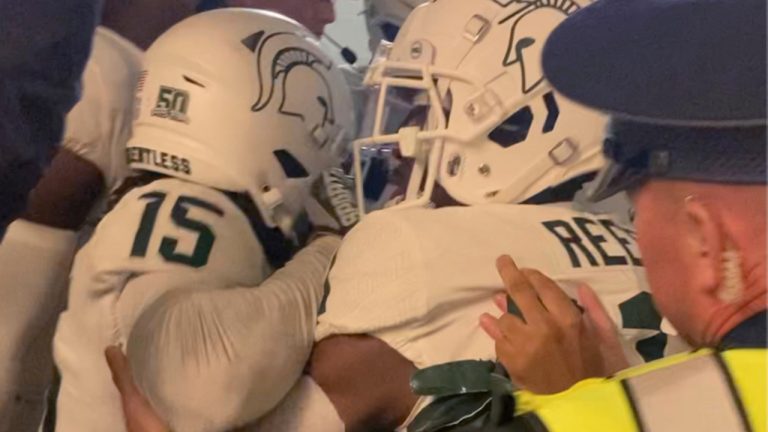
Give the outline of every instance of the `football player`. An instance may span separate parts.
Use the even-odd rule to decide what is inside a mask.
[[[100,26],[95,31],[91,54],[84,73],[82,99],[68,115],[62,146],[54,156],[52,164],[30,196],[27,208],[21,219],[10,225],[5,241],[0,245],[0,276],[15,283],[4,284],[0,292],[0,408],[0,431],[24,432],[37,430],[44,404],[45,392],[51,380],[52,360],[50,345],[58,314],[64,306],[67,279],[77,246],[84,243],[98,218],[103,214],[108,194],[118,186],[127,173],[124,154],[133,116],[134,88],[140,73],[143,52],[154,39],[174,24],[195,12],[197,0],[161,1],[142,0],[127,5],[125,1],[109,0],[104,3]]]
[[[78,253],[72,272],[68,307],[59,320],[54,340],[54,357],[63,377],[57,407],[57,431],[124,431],[122,410],[102,353],[108,345],[123,343],[145,394],[177,430],[219,430],[256,417],[272,408],[300,375],[312,344],[316,307],[322,294],[322,280],[338,239],[323,236],[285,265],[306,241],[312,223],[338,229],[351,221],[332,217],[351,204],[338,197],[334,174],[319,174],[335,164],[355,129],[350,96],[336,67],[320,49],[316,38],[298,23],[273,13],[242,9],[221,9],[190,17],[161,36],[147,52],[137,92],[137,117],[127,151],[128,164],[139,173],[117,192],[123,197],[99,224],[90,242]],[[307,205],[310,195],[320,196]]]
[[[493,263],[502,253],[514,256],[520,265],[543,269],[574,297],[577,286],[585,282],[593,286],[621,331],[624,347],[632,362],[637,364],[683,347],[661,329],[662,321],[651,303],[633,231],[608,214],[591,214],[573,210],[572,198],[603,164],[601,152],[605,119],[559,96],[542,77],[539,61],[543,43],[554,27],[585,4],[572,2],[542,2],[439,0],[417,9],[407,21],[390,52],[374,63],[367,80],[379,94],[374,132],[355,147],[376,147],[398,157],[392,168],[405,179],[403,203],[367,216],[345,239],[329,275],[319,317],[315,348],[306,375],[296,384],[279,406],[252,429],[260,431],[371,431],[429,427],[431,419],[421,413],[432,399],[414,394],[409,384],[414,372],[437,365],[454,364],[460,371],[466,360],[495,360],[494,343],[485,335],[477,320],[480,315],[497,313],[492,299],[501,289]],[[442,409],[444,424],[455,424],[486,411],[490,398],[482,393],[470,405],[464,402]],[[406,118],[404,126],[390,131],[390,117]],[[134,420],[157,419],[151,412],[136,410]],[[127,401],[141,397],[122,386]],[[450,381],[436,379],[437,385],[450,390]],[[362,170],[358,153],[356,167],[359,179]],[[125,378],[125,368],[117,368],[118,376]],[[358,197],[365,195],[358,183]]]
[[[479,315],[495,312],[492,298],[500,287],[493,263],[499,255],[513,255],[521,266],[543,269],[576,299],[576,286],[585,282],[593,286],[621,330],[625,347],[634,364],[663,356],[671,343],[651,302],[633,231],[608,214],[588,214],[572,209],[573,197],[603,164],[601,152],[605,119],[558,95],[543,78],[540,65],[542,46],[552,29],[584,5],[581,1],[548,2],[439,0],[416,9],[407,20],[390,51],[372,65],[366,80],[378,93],[377,111],[371,136],[356,143],[357,161],[362,147],[386,148],[401,159],[395,171],[407,173],[402,204],[369,215],[346,237],[328,277],[326,298],[320,310],[316,344],[308,369],[320,395],[312,398],[313,408],[298,409],[283,418],[321,410],[336,421],[314,431],[358,431],[406,429],[432,399],[414,394],[408,384],[414,372],[437,365],[473,360],[495,360],[494,345],[478,324]],[[482,395],[472,403],[448,406],[441,412],[457,422],[482,412],[489,400]],[[391,128],[390,116],[406,116],[404,127]],[[363,202],[363,187],[358,187],[358,201]]]
[[[369,44],[374,60],[378,49],[382,44],[386,46],[393,41],[409,14],[426,0],[365,0],[364,5],[365,20],[369,36]],[[391,174],[386,153],[369,147],[363,154],[364,197],[368,202],[368,208],[377,209],[383,207],[393,198],[391,195],[395,188],[388,182],[388,178]],[[368,109],[370,93],[364,84],[364,78],[367,71],[367,66],[363,68],[344,69],[354,93],[356,105],[360,107],[360,111],[368,115],[359,117],[361,130],[368,128],[373,120],[373,110]],[[400,124],[401,119],[390,116],[391,121]]]

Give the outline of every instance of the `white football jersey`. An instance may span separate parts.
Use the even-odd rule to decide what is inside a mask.
[[[54,340],[54,358],[63,378],[57,404],[57,432],[100,432],[125,430],[119,397],[112,383],[103,352],[107,346],[120,343],[124,345],[134,322],[142,311],[157,298],[168,291],[190,289],[201,290],[258,285],[270,272],[263,250],[245,214],[225,194],[212,189],[176,179],[163,179],[133,190],[102,220],[89,243],[77,254],[72,272],[68,308],[60,317]]]
[[[631,362],[636,363],[663,355],[668,337],[660,332],[661,318],[652,305],[633,230],[621,225],[610,216],[576,212],[567,205],[504,205],[500,204],[436,209],[392,209],[375,212],[363,220],[344,240],[328,277],[326,300],[320,310],[316,341],[333,335],[368,334],[383,340],[420,368],[462,360],[496,359],[494,343],[479,326],[479,317],[484,313],[500,315],[492,300],[493,295],[503,291],[503,285],[495,267],[495,260],[504,253],[512,256],[520,267],[535,268],[552,278],[574,298],[579,283],[587,283],[595,289],[621,330]],[[428,402],[422,399],[413,414]]]

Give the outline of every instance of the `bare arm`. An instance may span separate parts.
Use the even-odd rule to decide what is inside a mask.
[[[22,218],[35,223],[61,229],[76,231],[81,228],[94,205],[101,196],[104,189],[104,180],[99,168],[92,163],[67,149],[63,148],[57,152],[50,167],[30,195],[27,208]]]
[[[393,431],[405,421],[418,400],[410,388],[410,378],[416,370],[415,366],[395,350],[379,339],[365,335],[331,337],[316,344],[309,365],[309,371],[312,377],[328,396],[345,424],[347,432]]]

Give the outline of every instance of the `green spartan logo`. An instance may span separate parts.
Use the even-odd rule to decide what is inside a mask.
[[[189,94],[187,91],[161,85],[157,102],[155,107],[152,111],[151,115],[156,117],[168,119],[179,122],[185,123],[189,123],[189,118],[187,113],[189,102]]]

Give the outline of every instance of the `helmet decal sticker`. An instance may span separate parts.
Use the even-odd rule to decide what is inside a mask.
[[[158,98],[154,108],[151,112],[151,116],[167,119],[183,123],[189,123],[190,120],[187,114],[190,99],[187,91],[167,86],[160,86]]]
[[[289,42],[293,39],[305,39],[304,35],[288,32],[280,32],[267,35],[262,31],[249,36],[242,41],[245,46],[256,54],[259,83],[257,99],[251,108],[255,113],[265,109],[274,101],[279,101],[278,112],[285,115],[300,118],[321,149],[331,142],[338,134],[335,117],[332,90],[328,77],[333,66],[332,61],[319,52],[313,52]],[[303,89],[307,86],[301,86],[309,80],[319,80],[322,94],[307,94]]]
[[[503,62],[504,67],[519,65],[522,75],[522,92],[527,94],[534,90],[544,79],[540,64],[541,53],[545,40],[537,40],[530,35],[531,28],[527,28],[526,22],[530,16],[541,12],[555,13],[560,21],[580,9],[579,5],[571,0],[492,0],[499,5],[516,9],[500,20],[499,25],[512,21],[509,44]],[[537,28],[537,33],[549,35],[549,31],[543,31]]]

